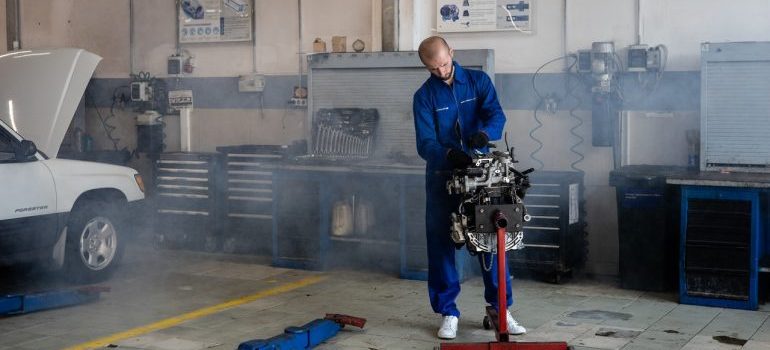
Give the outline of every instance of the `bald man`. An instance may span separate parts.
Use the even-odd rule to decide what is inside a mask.
[[[460,314],[455,301],[461,290],[455,263],[456,247],[450,236],[450,218],[452,211],[457,209],[460,203],[460,196],[447,194],[446,184],[452,169],[464,168],[471,164],[473,151],[478,150],[487,154],[489,140],[500,140],[506,119],[498,100],[492,81],[484,72],[465,69],[453,60],[453,51],[442,37],[435,36],[425,39],[419,46],[419,57],[431,75],[414,95],[413,104],[417,149],[420,156],[426,160],[426,193],[427,197],[426,224],[428,259],[428,287],[430,302],[434,311],[443,317],[437,336],[443,339],[455,339]],[[477,255],[482,266],[486,302],[497,308],[497,263],[492,254],[485,253]],[[507,320],[509,334],[523,334],[527,330],[517,323],[508,311]],[[506,273],[507,299],[509,307],[513,302],[509,273]]]

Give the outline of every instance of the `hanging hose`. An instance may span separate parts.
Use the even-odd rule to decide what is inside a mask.
[[[566,70],[568,74],[568,80],[567,85],[569,85],[569,74],[572,69],[577,63],[577,55],[571,54],[552,59],[541,65],[534,73],[531,80],[532,88],[538,99],[538,103],[535,108],[534,113],[534,118],[537,124],[529,133],[530,138],[536,142],[538,146],[534,151],[530,153],[530,158],[538,164],[537,170],[543,170],[544,164],[536,155],[543,147],[543,143],[533,134],[544,125],[539,118],[538,113],[541,107],[546,103],[546,110],[553,113],[556,113],[555,102],[560,98],[554,93],[550,93],[546,95],[541,94],[537,87],[536,80],[538,75],[543,68],[552,63],[562,60],[572,58],[573,60]],[[575,89],[567,86],[565,93],[566,96],[571,96],[577,100],[578,104],[570,109],[570,115],[578,119],[579,123],[570,130],[570,133],[578,137],[579,142],[571,147],[570,151],[580,156],[579,160],[571,164],[572,168],[579,171],[575,165],[584,159],[584,155],[574,149],[583,142],[583,138],[576,134],[575,130],[583,124],[582,120],[575,115],[574,112],[580,104],[579,98],[573,94]]]
[[[110,113],[112,114],[106,118],[103,117],[100,111],[90,93],[86,90],[85,94],[86,98],[86,106],[90,100],[91,106],[96,112],[100,120],[101,124],[108,139],[112,142],[114,150],[117,152],[120,139],[112,136],[112,133],[118,128],[108,123],[110,119],[114,118],[114,113]]]
[[[536,155],[543,147],[543,143],[539,139],[534,136],[534,133],[544,125],[539,119],[538,115],[538,111],[544,102],[542,98],[536,107],[534,111],[534,119],[538,125],[529,132],[530,138],[535,141],[539,146],[529,155],[531,159],[540,165],[536,168],[539,170],[543,170],[544,164],[541,160],[536,157]]]
[[[570,129],[570,133],[575,136],[579,140],[570,147],[570,151],[574,154],[578,156],[578,159],[574,161],[569,166],[574,170],[579,172],[583,172],[583,170],[576,167],[576,165],[583,161],[585,157],[581,152],[576,149],[584,142],[584,138],[575,132],[575,130],[579,129],[584,123],[582,119],[574,113],[578,105],[570,109],[570,115],[579,122]]]
[[[577,138],[577,142],[573,143],[569,150],[574,154],[578,156],[578,159],[574,161],[570,164],[570,168],[578,172],[582,172],[584,171],[576,167],[578,164],[585,159],[585,155],[576,149],[584,142],[584,138],[575,131],[582,126],[584,122],[575,112],[582,104],[582,100],[580,98],[575,92],[577,88],[581,85],[580,81],[575,82],[575,77],[571,71],[572,66],[569,66],[567,74],[567,96],[572,98],[575,102],[570,109],[569,113],[571,117],[577,120],[577,123],[570,130],[570,134]]]

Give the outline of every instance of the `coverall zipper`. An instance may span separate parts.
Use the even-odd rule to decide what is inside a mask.
[[[459,125],[459,132],[461,149],[464,151],[464,144],[463,139],[464,141],[463,132],[463,128],[461,120],[461,114],[460,105],[455,95],[454,82],[452,82],[450,89],[452,93],[453,99],[456,105],[457,111],[457,125]]]

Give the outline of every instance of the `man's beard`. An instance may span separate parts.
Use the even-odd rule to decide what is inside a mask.
[[[454,66],[452,66],[452,69],[449,74],[445,77],[441,77],[441,79],[445,82],[446,82],[452,79],[454,74]]]

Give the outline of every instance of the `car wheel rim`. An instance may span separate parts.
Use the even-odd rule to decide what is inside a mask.
[[[81,233],[80,238],[80,246],[79,253],[81,260],[86,267],[91,270],[101,270],[109,266],[115,255],[117,250],[117,236],[115,228],[111,221],[104,217],[95,217],[88,221]]]

